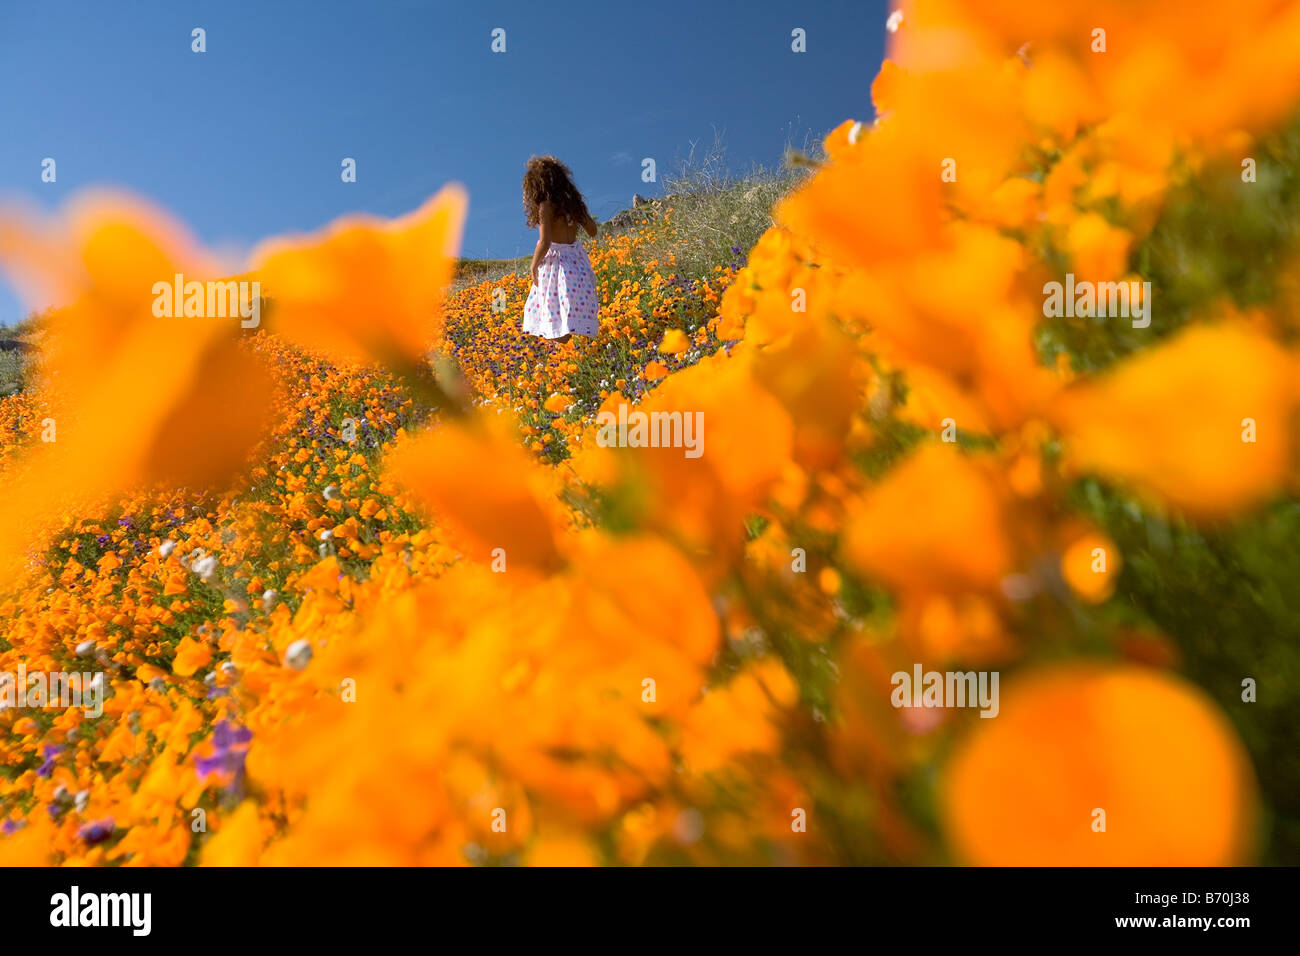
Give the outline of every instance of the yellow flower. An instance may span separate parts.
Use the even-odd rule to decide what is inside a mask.
[[[201,864],[205,866],[230,867],[244,867],[256,865],[259,861],[260,852],[264,841],[263,829],[259,816],[257,803],[252,800],[247,800],[238,807],[230,818],[222,821],[219,828],[204,845],[201,855]]]
[[[664,335],[658,347],[660,352],[666,354],[679,354],[687,349],[690,343],[684,332],[679,329],[669,329]]]
[[[278,238],[263,243],[253,254],[252,265],[272,303],[268,324],[274,331],[309,348],[326,351],[345,361],[380,362],[402,370],[419,367],[436,340],[442,324],[441,302],[452,275],[467,205],[467,196],[458,186],[448,186],[410,215],[388,223],[365,215],[342,218],[317,235],[301,238]]]
[[[1095,213],[1087,213],[1074,221],[1068,228],[1067,244],[1073,258],[1076,277],[1079,281],[1102,282],[1115,280],[1124,273],[1132,237],[1126,230],[1111,226],[1103,217]]]
[[[994,589],[1010,569],[1011,549],[1004,530],[1001,497],[984,471],[948,445],[930,441],[887,474],[883,481],[851,506],[846,521],[844,556],[851,565],[886,583],[905,589],[925,589],[948,586]]]
[[[506,569],[555,569],[561,561],[557,540],[556,504],[549,498],[546,475],[520,449],[508,424],[470,422],[464,425],[446,424],[397,448],[387,462],[386,473],[439,522],[466,553],[483,563],[504,559]]]
[[[1227,866],[1248,862],[1256,808],[1255,785],[1250,765],[1229,723],[1205,695],[1171,674],[1134,667],[1064,666],[1031,675],[1003,689],[997,718],[973,721],[971,734],[951,760],[943,790],[943,816],[959,860],[979,865]]]
[[[1052,414],[1062,431],[1068,459],[1076,469],[1126,481],[1194,514],[1210,517],[1229,514],[1257,503],[1281,487],[1297,444],[1290,417],[1297,399],[1292,387],[1292,366],[1286,352],[1261,333],[1237,322],[1192,326],[1167,342],[1129,357],[1097,381],[1084,383],[1061,397]]]
[[[178,273],[189,283],[213,280],[221,273],[167,216],[138,201],[106,193],[74,200],[59,219],[47,224],[13,211],[0,212],[0,267],[17,272],[26,288],[37,286],[67,304],[50,315],[46,332],[48,373],[63,392],[68,412],[56,419],[57,440],[37,445],[20,458],[6,480],[6,494],[0,502],[0,523],[7,531],[0,544],[0,566],[14,563],[61,511],[89,499],[159,482],[199,489],[228,481],[243,464],[262,434],[273,393],[270,374],[254,352],[240,343],[241,318],[156,315],[156,283],[171,287]]]
[[[555,413],[563,413],[572,403],[572,399],[568,396],[559,393],[551,395],[543,405],[546,410]]]
[[[191,676],[198,670],[208,664],[212,656],[212,649],[208,644],[197,641],[191,637],[186,637],[178,644],[172,670],[176,674],[182,676]]]
[[[1078,538],[1066,549],[1061,558],[1061,572],[1073,592],[1088,603],[1098,604],[1108,599],[1114,591],[1117,576],[1122,566],[1122,556],[1112,540],[1101,534],[1093,532]]]

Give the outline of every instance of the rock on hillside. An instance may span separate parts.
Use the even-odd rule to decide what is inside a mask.
[[[623,209],[602,224],[606,229],[622,229],[629,228],[638,221],[648,216],[654,216],[669,203],[673,196],[667,196],[655,199],[649,199],[639,194],[633,194],[631,209]]]

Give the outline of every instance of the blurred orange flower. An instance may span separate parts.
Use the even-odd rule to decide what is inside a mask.
[[[1010,569],[1012,554],[1004,529],[1001,498],[987,474],[972,461],[942,442],[928,442],[887,474],[883,481],[850,506],[846,521],[844,558],[860,571],[896,587],[921,590],[949,586],[993,590]]]
[[[64,304],[48,318],[47,371],[61,386],[68,411],[52,420],[52,437],[29,450],[6,475],[7,493],[0,502],[0,525],[8,529],[0,546],[0,564],[10,568],[56,514],[77,502],[155,483],[202,488],[232,479],[262,435],[274,394],[270,373],[252,350],[240,343],[241,318],[155,315],[155,284],[171,285],[178,274],[195,283],[217,278],[221,272],[168,216],[137,200],[97,193],[73,201],[59,218],[47,223],[13,210],[0,212],[0,264],[34,295],[51,295]]]
[[[278,238],[266,241],[255,250],[250,263],[272,301],[270,325],[279,334],[306,347],[325,351],[345,361],[380,362],[401,370],[421,367],[442,325],[441,303],[452,276],[468,202],[465,192],[458,186],[447,186],[416,211],[389,223],[365,215],[341,218],[319,234],[301,238]]]
[[[1291,384],[1292,368],[1288,354],[1265,335],[1237,322],[1191,326],[1168,342],[1128,358],[1099,380],[1081,384],[1060,397],[1052,414],[1063,434],[1068,460],[1074,468],[1120,479],[1197,514],[1217,517],[1254,504],[1281,487],[1298,444],[1292,414],[1298,401]]]
[[[547,499],[548,479],[520,448],[509,424],[483,421],[444,425],[398,447],[387,461],[386,472],[415,502],[434,515],[456,543],[477,561],[489,562],[503,556],[506,568],[555,569],[559,564],[557,505]]]
[[[1249,861],[1256,810],[1255,784],[1249,762],[1230,724],[1203,694],[1170,674],[1137,667],[1071,665],[1039,672],[1005,688],[998,718],[978,721],[949,764],[942,796],[944,819],[958,860],[979,865],[1228,866]]]

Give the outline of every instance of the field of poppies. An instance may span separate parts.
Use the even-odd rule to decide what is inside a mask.
[[[315,235],[269,239],[246,265],[267,298],[257,329],[232,318],[156,316],[154,284],[224,273],[169,215],[132,196],[87,195],[53,219],[0,210],[0,265],[45,311],[30,328],[38,348],[23,391],[0,399],[0,674],[96,673],[103,711],[0,702],[0,862],[11,865],[502,864],[1212,864],[1300,862],[1300,548],[1300,241],[1300,3],[1029,4],[904,2],[873,90],[875,124],[846,121],[825,139],[826,158],[773,209],[774,224],[750,250],[720,237],[713,267],[681,269],[670,251],[682,224],[672,209],[591,246],[602,301],[600,336],[554,345],[519,334],[527,276],[484,281],[448,294],[468,198],[453,186],[393,223],[352,216]],[[702,454],[601,439],[602,413],[697,416]],[[987,709],[898,695],[898,673],[997,674],[1001,697]],[[1048,309],[1045,286],[1131,282],[1148,320]]]

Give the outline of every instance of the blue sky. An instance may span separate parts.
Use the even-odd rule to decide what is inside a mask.
[[[883,57],[887,0],[694,1],[570,0],[450,3],[433,0],[91,0],[0,3],[0,197],[19,196],[51,209],[82,187],[127,187],[169,208],[208,246],[239,251],[280,232],[312,230],[351,210],[393,216],[409,211],[449,180],[467,185],[471,202],[462,253],[474,257],[508,257],[529,253],[536,235],[523,227],[519,180],[529,155],[552,152],[569,163],[595,217],[604,218],[629,205],[632,194],[657,195],[659,186],[641,182],[641,159],[653,157],[662,176],[697,143],[706,148],[721,131],[732,167],[778,163],[787,142],[819,137],[845,118],[870,119],[869,85]],[[27,311],[0,279],[0,322],[13,322]],[[357,183],[340,181],[342,158],[357,160]],[[57,160],[57,183],[40,182],[43,158]],[[207,52],[191,52],[191,30],[206,29]],[[791,30],[806,30],[807,53],[791,52]],[[491,52],[492,29],[505,29],[506,53]]]

